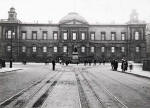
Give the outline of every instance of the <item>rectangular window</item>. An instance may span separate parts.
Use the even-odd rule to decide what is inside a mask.
[[[6,37],[9,39],[11,39],[12,35],[12,33],[10,29],[7,33],[8,36]]]
[[[26,52],[26,47],[24,46],[22,46],[22,52]]]
[[[105,35],[106,33],[105,32],[101,32],[101,40],[105,40]]]
[[[121,47],[121,52],[125,52],[125,47]]]
[[[63,35],[63,39],[66,40],[67,40],[67,32],[64,32]]]
[[[11,46],[7,46],[7,51],[10,52],[11,50]]]
[[[111,52],[114,53],[115,51],[115,47],[111,47]]]
[[[101,52],[105,52],[105,47],[101,47]]]
[[[58,40],[58,32],[53,32],[53,38],[54,40]]]
[[[135,32],[135,40],[139,40],[139,32]]]
[[[95,51],[95,47],[91,47],[91,52],[94,53]]]
[[[139,52],[140,50],[140,48],[138,47],[136,47],[136,52]]]
[[[72,33],[73,39],[74,40],[78,39],[77,38],[77,33]]]
[[[44,45],[43,50],[44,53],[47,52],[47,47],[45,46]]]
[[[84,40],[85,40],[85,33],[81,33],[81,39]]]
[[[91,40],[95,40],[95,33],[92,33],[90,34]]]
[[[125,40],[125,33],[121,33],[121,40]]]
[[[111,35],[111,40],[115,40],[115,32],[112,32]]]
[[[21,32],[21,39],[24,40],[26,39],[26,32]]]
[[[37,50],[36,46],[33,46],[32,49],[33,52],[36,52]]]
[[[53,49],[53,50],[55,53],[58,52],[58,49],[55,45]]]
[[[33,40],[37,40],[37,33],[38,32],[34,31],[32,33],[32,38]]]
[[[85,47],[83,45],[81,48],[81,52],[84,53],[85,51]]]
[[[67,46],[64,46],[63,48],[63,52],[67,52]]]
[[[47,31],[43,31],[43,40],[47,40]]]

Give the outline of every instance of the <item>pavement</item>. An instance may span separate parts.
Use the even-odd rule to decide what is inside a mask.
[[[129,69],[123,73],[125,73],[135,75],[140,77],[149,78],[150,78],[150,71],[143,71],[142,68],[142,64],[138,63],[133,63],[133,70],[130,71]],[[6,67],[5,68],[1,68],[0,71],[0,73],[11,72],[21,70],[25,69],[24,68],[24,67],[22,63],[15,63],[13,64],[13,68],[9,68],[9,63],[6,63]],[[118,72],[122,72],[121,68],[119,67],[121,67],[121,63],[119,63],[118,70]],[[107,62],[105,65],[109,65]],[[37,64],[35,63],[30,63],[33,64]],[[79,64],[82,65],[84,64]]]
[[[133,70],[129,70],[129,69],[123,73],[125,73],[135,75],[139,77],[149,78],[150,80],[150,71],[143,71],[142,68],[142,64],[134,63],[133,64]],[[121,72],[122,72],[121,67],[120,69],[121,65],[120,63],[119,66],[118,71]]]
[[[0,73],[11,72],[21,70],[22,70],[24,69],[18,66],[19,65],[21,65],[21,63],[18,63],[13,64],[13,67],[11,68],[9,67],[9,63],[6,63],[6,67],[4,68],[0,68]],[[16,65],[17,64],[17,67]]]

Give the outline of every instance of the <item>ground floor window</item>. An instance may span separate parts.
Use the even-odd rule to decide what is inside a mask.
[[[115,51],[115,47],[111,47],[111,52],[114,53]]]
[[[43,48],[43,52],[47,52],[47,47],[45,45]]]
[[[139,52],[140,50],[140,48],[138,47],[136,47],[136,52]]]
[[[33,52],[36,52],[37,50],[36,46],[33,46],[32,49]]]
[[[81,48],[81,52],[84,53],[85,51],[85,47],[83,45]]]
[[[105,47],[101,47],[101,52],[105,52]]]
[[[58,52],[58,48],[55,46],[53,49],[54,52]]]
[[[26,52],[26,47],[24,46],[22,46],[22,52]]]
[[[63,48],[63,52],[67,52],[67,46],[64,46]]]
[[[125,52],[125,47],[121,47],[121,52]]]
[[[91,47],[91,51],[92,53],[95,52],[95,47]]]
[[[7,51],[10,52],[11,50],[11,46],[7,46]]]

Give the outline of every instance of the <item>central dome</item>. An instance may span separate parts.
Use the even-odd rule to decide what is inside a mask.
[[[77,13],[76,12],[73,12],[69,13],[58,22],[60,23],[64,23],[70,21],[75,20],[88,24],[88,23],[85,19],[85,18],[81,16]]]

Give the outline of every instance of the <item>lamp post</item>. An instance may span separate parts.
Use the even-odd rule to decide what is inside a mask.
[[[13,36],[15,36],[15,30],[12,34],[12,30],[11,33],[11,51],[10,64],[10,68],[14,67],[12,66],[13,64],[13,56],[12,47],[13,45],[12,44]]]

